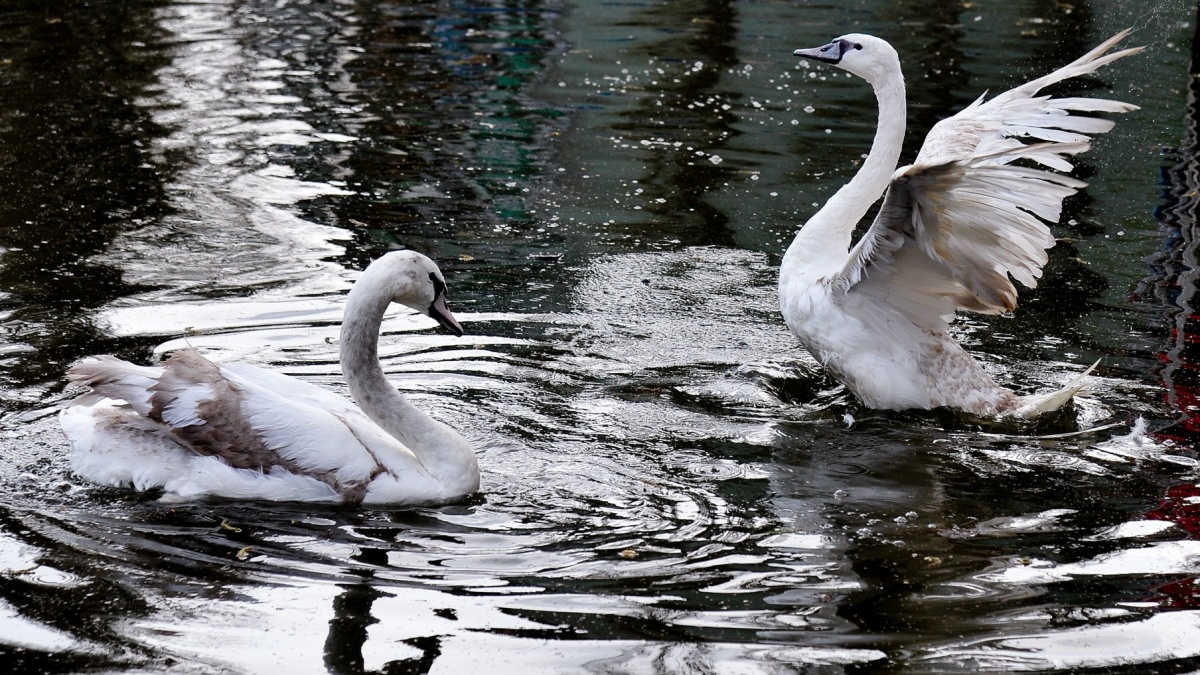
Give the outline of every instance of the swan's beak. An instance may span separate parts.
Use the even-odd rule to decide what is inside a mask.
[[[793,54],[797,56],[814,60],[825,63],[836,64],[840,62],[843,56],[845,49],[845,40],[839,40],[818,48],[802,49],[795,50]]]
[[[446,304],[444,293],[439,293],[429,308],[429,316],[434,319],[444,328],[449,332],[457,336],[462,336],[464,332],[463,328],[450,312]]]

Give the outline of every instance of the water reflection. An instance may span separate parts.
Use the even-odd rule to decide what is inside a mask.
[[[0,49],[6,93],[0,105],[0,181],[5,187],[0,212],[0,278],[4,291],[0,306],[3,316],[4,410],[22,409],[37,401],[64,366],[80,356],[100,337],[85,316],[88,311],[135,291],[118,269],[92,260],[89,256],[105,250],[120,229],[160,218],[166,210],[163,185],[171,173],[149,170],[143,139],[157,131],[154,119],[133,102],[164,61],[161,53],[146,47],[162,34],[154,16],[154,3],[105,3],[99,8],[70,7],[42,8],[39,3],[17,3],[6,22],[9,37]]]
[[[355,109],[363,121],[358,131],[372,141],[353,145],[350,155],[336,161],[348,174],[357,194],[332,206],[340,223],[354,232],[355,242],[348,254],[361,262],[371,250],[398,243],[427,252],[436,258],[473,262],[482,280],[504,291],[508,282],[497,269],[523,261],[504,254],[515,243],[558,250],[552,213],[538,208],[530,196],[549,173],[546,137],[554,133],[561,113],[529,98],[528,87],[545,69],[548,56],[559,48],[552,27],[559,11],[554,3],[523,3],[489,6],[428,1],[402,4],[362,3],[354,8],[353,23],[360,26],[354,58],[345,65],[345,82],[353,91],[331,85],[343,105]],[[328,167],[312,166],[323,174]]]
[[[1095,188],[1075,204],[1045,283],[1015,317],[963,322],[961,336],[1000,378],[1031,388],[1103,355],[1101,387],[1053,429],[990,428],[948,415],[865,411],[798,350],[776,314],[775,264],[795,225],[852,172],[872,133],[875,113],[862,83],[794,63],[789,52],[854,28],[889,35],[907,57],[914,138],[951,108],[1065,61],[1135,19],[1120,2],[1020,3],[1005,8],[897,1],[850,7],[724,2],[647,4],[318,0],[285,3],[251,1],[12,9],[25,39],[6,43],[5,171],[3,350],[7,414],[0,422],[0,653],[25,670],[174,669],[202,672],[456,672],[480,665],[508,672],[908,672],[1115,667],[1129,646],[1137,663],[1194,668],[1194,459],[1186,429],[1163,435],[1159,377],[1146,375],[1169,331],[1124,297],[1141,255],[1160,243],[1146,223],[1159,147],[1175,143],[1191,8],[1164,2],[1141,21],[1160,43],[1153,59],[1083,85],[1127,90],[1145,109],[1088,155]],[[144,359],[188,342],[219,359],[256,361],[344,392],[336,364],[336,324],[353,269],[394,244],[424,250],[443,263],[467,338],[436,335],[427,320],[399,311],[386,318],[381,354],[396,386],[480,447],[484,492],[458,507],[389,511],[224,503],[166,506],[143,496],[81,484],[69,473],[53,414],[64,361],[98,350]],[[1151,433],[1130,433],[1139,414]]]

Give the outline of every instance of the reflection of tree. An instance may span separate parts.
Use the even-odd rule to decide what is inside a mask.
[[[533,179],[545,172],[546,140],[558,114],[529,99],[527,91],[555,49],[554,10],[531,2],[483,8],[480,3],[450,3],[438,0],[402,3],[362,3],[355,8],[361,53],[342,67],[357,91],[339,93],[340,103],[364,109],[363,122],[356,132],[374,141],[355,145],[343,164],[351,173],[360,195],[337,201],[339,224],[355,228],[363,243],[348,252],[367,261],[371,250],[398,242],[444,260],[463,250],[480,251],[469,244],[478,239],[513,236],[507,228],[521,229],[540,219],[529,211],[528,196]]]
[[[907,76],[905,80],[909,101],[907,120],[908,126],[905,151],[900,161],[906,163],[914,159],[922,141],[931,127],[951,112],[965,107],[977,97],[969,74],[961,67],[966,59],[960,44],[965,36],[960,19],[963,9],[961,0],[901,0],[892,7],[883,8],[884,17],[900,24],[908,17],[919,15],[924,19],[907,27],[911,32],[885,36],[900,53]]]
[[[363,650],[368,638],[368,627],[379,621],[370,614],[375,600],[388,594],[365,582],[343,586],[343,594],[335,598],[333,605],[334,618],[330,620],[330,626],[324,649],[326,668],[336,675],[358,675],[366,673]],[[384,675],[416,675],[428,673],[441,652],[441,638],[437,636],[420,636],[402,641],[407,645],[417,648],[422,652],[420,657],[413,659],[401,659],[387,662],[378,672]]]
[[[441,638],[434,636],[421,636],[405,640],[403,642],[422,651],[422,656],[417,659],[398,660],[387,663],[381,671],[384,675],[423,675],[431,670],[434,662],[441,653]]]
[[[333,600],[333,616],[330,622],[329,632],[325,644],[325,664],[331,673],[341,674],[356,674],[365,672],[362,650],[367,640],[369,626],[379,621],[370,614],[374,600],[384,593],[364,582],[343,586],[343,592]]]
[[[58,379],[65,364],[94,349],[98,335],[81,313],[131,292],[118,269],[86,262],[87,257],[104,250],[119,233],[164,212],[163,184],[170,179],[169,167],[147,168],[145,150],[162,131],[156,129],[146,108],[133,104],[155,77],[155,69],[165,61],[163,51],[145,46],[159,42],[153,3],[101,2],[87,4],[20,2],[6,8],[6,38],[0,46],[5,95],[0,100],[0,249],[0,285],[4,290],[0,311],[4,311],[3,342],[33,347],[29,355],[6,360],[2,384],[13,389]]]
[[[372,585],[372,575],[369,571],[355,570],[364,577],[361,582],[342,586],[343,592],[333,600],[333,613],[324,647],[324,663],[329,672],[338,675],[359,675],[369,672],[385,675],[422,675],[429,672],[441,652],[441,638],[437,636],[418,636],[402,642],[421,651],[421,657],[410,659],[400,659],[387,662],[379,671],[366,671],[363,651],[368,639],[368,627],[380,621],[372,615],[374,601],[392,594]],[[387,565],[386,550],[372,547],[363,547],[352,558],[360,564]]]
[[[1141,301],[1159,303],[1169,320],[1170,330],[1168,348],[1160,354],[1165,400],[1179,412],[1175,424],[1158,432],[1159,437],[1193,445],[1200,436],[1200,338],[1200,315],[1195,307],[1200,266],[1198,258],[1197,208],[1200,203],[1200,111],[1200,23],[1196,23],[1191,48],[1185,130],[1178,163],[1164,172],[1164,203],[1157,215],[1167,233],[1165,247],[1150,260],[1154,274],[1141,282],[1136,295]],[[1148,519],[1172,521],[1192,538],[1200,538],[1200,487],[1190,482],[1169,487],[1157,506],[1146,514]],[[1200,586],[1195,576],[1163,583],[1153,588],[1151,598],[1164,607],[1179,609],[1200,609]]]
[[[646,86],[649,95],[639,98],[638,107],[625,113],[613,129],[635,138],[660,138],[670,142],[680,141],[682,150],[648,153],[639,183],[665,201],[647,206],[648,212],[672,216],[669,223],[647,220],[645,235],[662,236],[665,224],[684,244],[734,246],[733,232],[728,226],[728,215],[705,198],[729,180],[729,171],[707,161],[696,161],[691,146],[713,152],[728,143],[737,132],[734,127],[736,115],[713,104],[695,105],[706,100],[736,98],[719,89],[726,69],[738,64],[736,41],[738,37],[737,6],[727,0],[661,3],[639,15],[640,23],[670,36],[638,49],[671,69],[669,74]]]
[[[402,245],[431,255],[458,287],[488,287],[497,298],[528,291],[503,265],[528,265],[525,255],[508,253],[545,222],[533,197],[548,171],[549,140],[559,125],[560,113],[529,95],[558,48],[556,3],[527,2],[495,3],[430,0],[343,3],[326,0],[313,3],[258,3],[278,7],[260,10],[275,27],[283,17],[291,26],[261,50],[314,74],[294,90],[314,112],[306,116],[361,142],[299,148],[288,162],[303,177],[319,180],[344,179],[353,194],[333,200],[314,200],[298,207],[309,219],[345,227],[352,232],[343,265],[362,268],[382,249]],[[317,34],[308,25],[321,15],[336,17],[338,31],[326,40],[311,40],[300,47],[288,37],[297,33]],[[540,247],[558,244],[556,230],[536,234]],[[479,261],[458,270],[459,260]]]
[[[1200,161],[1197,157],[1200,114],[1196,104],[1200,99],[1200,46],[1197,35],[1193,37],[1188,87],[1188,100],[1184,139],[1180,149],[1180,162],[1165,171],[1164,205],[1156,213],[1168,235],[1164,248],[1149,261],[1154,274],[1141,282],[1137,292],[1140,301],[1160,303],[1170,323],[1170,340],[1168,348],[1159,356],[1163,363],[1162,374],[1167,402],[1180,412],[1177,424],[1162,433],[1185,440],[1200,432],[1200,418],[1195,414],[1200,407],[1200,316],[1195,307],[1197,300],[1197,282],[1200,272],[1196,226],[1197,205],[1200,201]]]

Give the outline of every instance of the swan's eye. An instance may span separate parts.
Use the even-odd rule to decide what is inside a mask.
[[[437,277],[433,272],[429,273],[429,278],[435,289],[435,298],[446,295],[447,287],[443,280]]]
[[[863,48],[862,44],[856,43],[853,44],[854,49],[859,50],[863,49]]]

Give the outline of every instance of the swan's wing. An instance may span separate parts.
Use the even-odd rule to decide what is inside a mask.
[[[1012,278],[1031,288],[1035,287],[1054,240],[1045,222],[1058,222],[1064,198],[1086,185],[1083,181],[1031,166],[1012,164],[1018,160],[1063,172],[1074,168],[1066,158],[1089,149],[1089,134],[1103,133],[1115,126],[1111,120],[1076,115],[1072,112],[1130,112],[1138,107],[1111,100],[1036,96],[1043,87],[1092,72],[1101,66],[1140,51],[1139,47],[1108,53],[1130,31],[1123,31],[1076,61],[1054,72],[984,102],[983,98],[932,128],[914,164],[896,171],[876,221],[852,251],[848,263],[831,282],[843,292],[863,294],[895,308],[919,326],[941,330],[957,308],[995,314],[1017,306]]]
[[[1037,95],[1041,90],[1053,84],[1092,73],[1109,63],[1141,51],[1144,47],[1135,47],[1109,53],[1115,45],[1130,34],[1127,28],[1071,63],[1047,75],[1005,92],[986,102],[982,96],[959,113],[936,124],[928,134],[914,163],[915,167],[938,165],[978,157],[994,156],[1008,163],[1021,156],[1055,170],[1068,171],[1073,167],[1061,154],[1076,154],[1088,148],[1089,134],[1106,132],[1114,126],[1113,121],[1091,117],[1072,116],[1071,112],[1127,112],[1138,109],[1133,105],[1112,100],[1084,98],[1055,98]],[[1060,150],[1045,148],[1027,155],[1019,153],[1024,146],[1020,138],[1031,138],[1064,148]],[[1008,156],[1016,150],[1018,156]]]
[[[274,391],[287,392],[288,396],[292,400],[333,412],[360,415],[361,411],[351,400],[334,392],[287,375],[280,372],[242,363],[227,363],[219,366],[226,377],[231,377],[241,382]]]
[[[189,349],[173,353],[160,368],[136,366],[110,357],[85,360],[70,370],[70,380],[90,387],[95,395],[124,400],[141,416],[164,426],[178,442],[201,455],[218,457],[231,467],[264,471],[278,468],[319,479],[353,500],[372,478],[384,471],[374,452],[387,447],[390,457],[405,449],[372,424],[348,401],[304,382],[245,365],[221,368]]]
[[[124,401],[144,417],[150,409],[150,388],[157,382],[163,371],[162,367],[140,366],[127,362],[110,355],[88,357],[73,365],[67,372],[68,381],[73,384],[87,387],[93,391],[74,400],[75,405],[90,405],[104,397]]]

